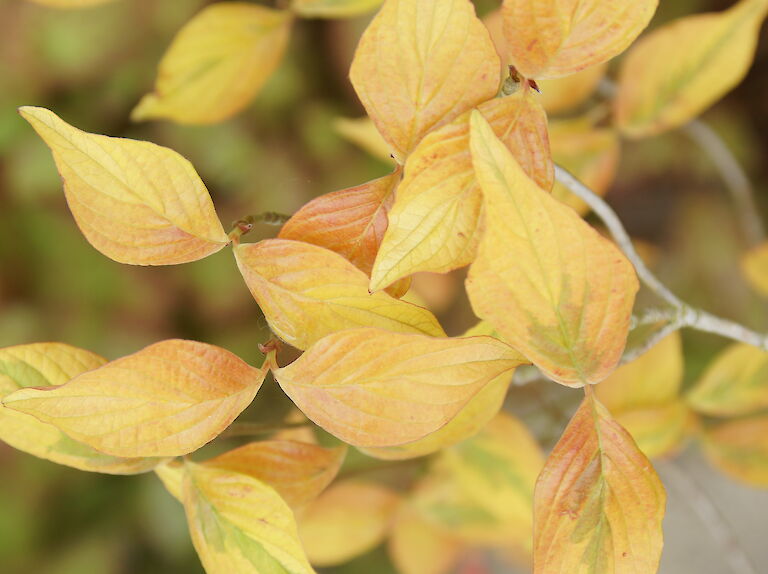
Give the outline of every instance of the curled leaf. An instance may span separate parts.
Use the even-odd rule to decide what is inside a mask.
[[[154,92],[145,96],[131,113],[134,121],[163,118],[186,124],[210,124],[229,118],[246,107],[259,91],[281,60],[288,40],[291,20],[289,12],[243,2],[219,2],[205,8],[185,25],[178,33],[160,63]]]
[[[534,573],[568,572],[573,574],[602,573],[653,573],[657,571],[663,543],[662,526],[666,497],[663,486],[649,461],[637,448],[631,437],[595,398],[588,396],[577,411],[547,460],[536,484],[534,507]]]
[[[377,290],[417,271],[446,272],[468,264],[474,259],[482,226],[482,195],[476,180],[469,147],[469,113],[428,134],[418,145],[407,160],[404,179],[398,188],[394,204],[389,214],[389,223],[372,272],[371,289]],[[518,160],[523,169],[544,189],[551,189],[553,181],[553,167],[549,151],[546,114],[527,90],[508,97],[494,99],[480,105],[478,109],[491,125],[494,132]]]
[[[367,275],[339,254],[321,247],[302,242],[283,239],[273,239],[239,246],[234,250],[238,266],[251,292],[261,308],[272,330],[288,343],[300,349],[306,349],[326,335],[347,329],[365,326],[374,326],[395,332],[418,333],[440,336],[445,334],[434,316],[426,309],[396,299],[382,292],[369,293]]]
[[[50,148],[63,181],[66,198],[75,220],[88,241],[99,251],[118,262],[139,265],[160,265],[177,264],[198,260],[218,251],[229,241],[216,215],[209,193],[190,163],[174,151],[151,143],[86,133],[66,123],[47,109],[22,106],[19,111]]]
[[[466,283],[469,297],[476,315],[491,324],[507,342],[521,352],[553,380],[569,386],[597,383],[613,371],[621,357],[625,344],[638,282],[631,264],[613,244],[601,236],[570,209],[539,188],[525,173],[479,112],[473,112],[471,145],[474,168],[483,193],[486,210],[486,229]]]
[[[724,12],[687,16],[655,30],[633,47],[622,64],[615,106],[616,124],[624,135],[631,137],[650,136],[681,125],[694,118],[718,100],[740,82],[746,74],[753,61],[760,26],[768,10],[768,3],[763,0],[743,0]]]
[[[696,411],[707,415],[728,417],[750,414],[768,407],[768,353],[762,350],[746,344],[736,344],[728,347],[716,357],[693,388],[687,393],[687,402]]]
[[[292,364],[272,371],[285,392],[311,420],[344,441],[355,446],[372,447],[395,446],[418,440],[446,425],[489,382],[504,373],[509,373],[524,360],[508,346],[490,337],[452,339],[393,333],[373,328],[344,330],[321,339]]]
[[[488,33],[476,15],[470,0],[387,0],[361,38],[350,71],[351,81],[368,114],[401,163],[427,132],[449,122],[464,112],[496,95],[499,83],[498,76],[499,60]]]
[[[0,411],[0,439],[15,448],[44,459],[82,470],[112,474],[133,474],[149,471],[162,461],[156,458],[123,458],[107,455],[83,443],[74,440],[52,425],[43,422],[31,415],[3,407]],[[88,351],[60,343],[37,343],[0,349],[0,399],[20,389],[33,387],[42,389],[59,386],[88,371],[99,368],[106,363],[105,359]]]
[[[71,437],[107,454],[123,457],[150,457],[183,455],[198,449],[221,433],[252,400],[262,383],[266,371],[253,368],[228,351],[214,346],[192,341],[170,340],[157,343],[128,356],[83,373],[61,386],[21,389],[2,398],[5,407],[31,415],[43,422],[53,425]]]

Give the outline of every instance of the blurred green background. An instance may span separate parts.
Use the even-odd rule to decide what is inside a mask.
[[[225,227],[238,217],[267,210],[290,213],[315,196],[384,175],[391,167],[350,145],[333,130],[334,118],[364,114],[346,77],[354,48],[367,20],[296,22],[286,58],[253,105],[234,119],[211,127],[182,127],[163,122],[131,124],[128,113],[144,93],[151,90],[157,63],[175,32],[205,4],[202,0],[120,0],[102,7],[76,11],[53,10],[22,0],[0,0],[0,346],[42,341],[63,341],[115,359],[166,337],[190,338],[221,345],[257,365],[262,359],[256,345],[269,337],[265,322],[237,272],[229,249],[194,264],[161,268],[130,267],[113,262],[87,245],[68,212],[50,152],[15,111],[20,104],[49,107],[74,126],[89,131],[152,141],[175,149],[195,165],[212,195]],[[0,444],[0,571],[4,574],[62,574],[193,573],[202,571],[189,541],[181,509],[152,475],[122,478],[83,473],[38,460]],[[623,146],[619,175],[608,196],[632,234],[654,246],[656,268],[664,281],[690,302],[763,331],[768,330],[768,305],[750,290],[739,273],[739,257],[746,248],[729,198],[708,160],[683,134],[671,134]],[[730,145],[754,182],[763,209],[768,181],[768,45],[765,29],[755,66],[745,82],[705,116]],[[540,388],[515,390],[509,404],[548,442],[561,431],[577,396],[555,384]],[[422,296],[431,301],[450,334],[459,333],[474,321],[461,290],[461,272],[444,279],[422,277],[417,284]],[[768,510],[766,496],[713,475],[707,484],[742,510],[733,520],[744,526],[756,509]],[[726,340],[685,332],[686,380],[692,381]],[[731,2],[712,0],[663,0],[653,25],[692,12],[726,8]],[[663,573],[706,572],[686,566],[687,541],[669,530]],[[381,550],[333,572],[393,572]],[[766,548],[747,542],[757,562],[768,568]],[[675,531],[689,529],[685,509],[673,515]],[[278,393],[262,392],[253,408],[258,412]],[[481,14],[499,4],[491,0],[475,2]],[[274,235],[274,227],[256,229],[255,238]],[[686,454],[693,469],[701,469],[696,452]]]

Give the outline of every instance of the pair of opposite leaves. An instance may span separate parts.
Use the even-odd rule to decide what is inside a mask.
[[[475,311],[495,327],[503,337],[558,382],[576,386],[600,381],[614,368],[622,352],[637,283],[630,265],[617,249],[530,180],[480,112],[473,112],[470,145],[475,174],[483,190],[486,215],[486,229],[468,279],[468,291]],[[22,113],[50,146],[64,181],[67,200],[80,227],[93,246],[119,262],[166,264],[195,260],[221,249],[228,242],[203,183],[188,162],[170,150],[147,143],[87,134],[66,124],[46,109],[22,108]],[[271,240],[237,247],[236,252],[240,268],[275,332],[303,350],[323,336],[344,328],[369,326],[439,335],[443,333],[430,313],[380,293],[368,295],[366,276],[334,252],[295,241]],[[260,257],[273,250],[274,257]]]

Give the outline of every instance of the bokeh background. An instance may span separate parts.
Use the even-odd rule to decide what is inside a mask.
[[[286,58],[254,104],[236,118],[210,127],[182,127],[165,122],[131,124],[128,113],[153,83],[157,63],[175,32],[206,3],[200,0],[120,0],[101,7],[76,11],[52,10],[24,0],[0,0],[0,346],[42,341],[63,341],[115,359],[163,338],[190,338],[221,345],[257,365],[262,359],[256,345],[269,337],[265,322],[237,272],[229,249],[189,265],[160,268],[130,267],[113,262],[89,247],[69,215],[49,151],[16,112],[18,105],[44,105],[83,130],[152,141],[176,150],[194,163],[212,195],[224,225],[242,216],[269,210],[290,213],[315,196],[382,176],[391,166],[350,145],[335,129],[335,119],[364,114],[346,77],[353,51],[368,18],[340,21],[297,21]],[[202,572],[188,538],[182,510],[152,475],[122,478],[83,473],[18,453],[0,442],[0,571],[4,574],[162,574]],[[691,303],[764,331],[768,330],[768,303],[748,288],[738,264],[746,245],[732,202],[706,156],[681,133],[675,132],[623,146],[618,175],[607,196],[664,281]],[[661,461],[658,468],[671,493],[662,574],[740,572],[723,552],[722,541],[735,537],[761,573],[768,571],[767,520],[768,494],[735,482],[710,469],[692,447],[674,463]],[[755,64],[746,81],[705,116],[730,146],[752,179],[764,216],[768,184],[768,36],[764,28]],[[508,404],[550,447],[578,400],[574,393],[550,383],[512,391]],[[459,333],[474,322],[457,274],[418,277],[416,292],[435,309],[450,335]],[[725,342],[717,337],[685,332],[686,382],[691,383]],[[663,0],[652,27],[684,14],[726,8],[732,3],[721,0]],[[692,502],[703,495],[715,501],[723,515],[724,537],[715,543]],[[381,548],[331,572],[385,574],[394,572]],[[262,391],[248,416],[287,407],[273,386]],[[482,560],[465,565],[465,572],[510,571],[508,567],[484,565]],[[275,228],[259,227],[253,238],[275,235]],[[481,15],[499,3],[477,0]]]

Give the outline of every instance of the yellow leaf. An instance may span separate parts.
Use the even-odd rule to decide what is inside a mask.
[[[746,74],[753,60],[760,26],[768,8],[766,0],[743,0],[722,13],[700,14],[686,17],[659,28],[644,38],[630,51],[621,68],[618,94],[615,103],[616,124],[624,135],[631,137],[650,136],[681,125],[694,118],[718,100],[740,82]]]
[[[438,528],[427,521],[410,504],[403,504],[392,529],[388,547],[389,554],[399,574],[447,574],[453,570],[465,549],[460,540],[448,532]]]
[[[441,459],[431,466],[428,474],[417,484],[409,501],[416,511],[427,523],[443,532],[451,534],[461,541],[474,546],[490,546],[509,549],[518,537],[518,533],[500,522],[497,516],[489,512],[470,498],[453,475],[443,467]]]
[[[594,388],[596,395],[609,411],[615,415],[622,411],[640,407],[661,406],[677,399],[683,379],[684,365],[681,334],[676,330],[638,358],[620,368]]]
[[[337,118],[334,122],[334,128],[338,134],[351,143],[355,144],[375,158],[388,162],[393,161],[391,148],[383,138],[369,117],[363,117],[361,118]]]
[[[700,379],[687,395],[688,404],[695,410],[706,415],[728,417],[750,414],[768,407],[768,354],[764,351],[747,344],[736,344],[728,347],[713,360]]]
[[[574,416],[546,462],[536,485],[534,505],[534,574],[565,572],[572,574],[651,574],[657,571],[663,542],[661,530],[666,498],[662,484],[649,461],[637,448],[631,437],[593,396],[588,396]]]
[[[486,209],[486,229],[480,244],[478,255],[469,272],[467,290],[475,314],[492,325],[506,341],[521,352],[553,380],[569,386],[599,382],[612,372],[621,357],[629,328],[630,317],[638,282],[632,266],[616,247],[590,227],[574,212],[535,185],[528,177],[479,112],[472,115],[471,147],[476,174],[483,192]]]
[[[7,408],[0,408],[0,439],[15,448],[44,459],[82,470],[112,474],[133,474],[149,471],[162,460],[152,458],[120,458],[107,455],[72,439],[54,426],[42,422],[30,415]],[[20,389],[29,387],[44,388],[62,385],[81,374],[100,367],[108,361],[90,352],[60,343],[37,343],[0,349],[0,397],[4,397]]]
[[[177,456],[196,450],[214,438],[229,425],[252,400],[262,383],[265,372],[250,366],[228,351],[214,346],[192,341],[170,340],[157,343],[135,353],[79,375],[64,385],[50,388],[28,388],[19,390],[2,398],[6,407],[31,415],[43,422],[51,424],[71,437],[107,454],[126,457]]]
[[[541,92],[541,104],[548,114],[559,114],[572,111],[582,105],[596,90],[600,82],[605,76],[607,69],[607,64],[598,64],[584,69],[574,74],[559,78],[543,79],[537,82],[539,88]]]
[[[274,489],[249,475],[187,462],[183,486],[183,500],[192,540],[207,574],[262,574],[269,572],[292,574],[315,574],[307,560],[299,540],[293,512]]]
[[[372,457],[389,460],[400,460],[414,458],[430,454],[469,438],[478,433],[498,413],[502,406],[514,373],[509,372],[501,375],[486,385],[459,411],[457,415],[443,427],[421,439],[397,446],[377,448],[363,448],[359,450]]]
[[[629,2],[613,0],[565,0],[559,1],[523,0],[504,0],[502,7],[503,29],[507,47],[507,62],[514,65],[526,78],[546,78],[564,76],[609,60],[623,52],[648,25],[657,7],[658,0],[634,0]]]
[[[49,7],[65,9],[73,9],[86,8],[112,2],[115,0],[30,0],[31,2]]]
[[[445,126],[427,135],[408,158],[405,168],[405,177],[398,188],[394,204],[389,214],[389,223],[372,272],[371,289],[378,290],[398,279],[418,271],[446,272],[468,264],[474,259],[481,230],[482,196],[476,181],[469,148],[469,112]],[[553,170],[547,134],[546,115],[531,95],[523,91],[511,96],[492,100],[477,108],[490,123],[494,131],[518,160],[525,171],[543,188],[551,189],[553,181]]]
[[[415,333],[443,336],[444,332],[434,316],[428,310],[396,299],[382,292],[368,293],[368,276],[342,256],[325,248],[297,241],[281,239],[273,239],[238,246],[235,251],[238,266],[251,292],[261,308],[272,330],[288,343],[300,349],[306,349],[324,336],[346,329],[367,326],[374,326],[396,332]]]
[[[393,333],[373,328],[345,330],[321,339],[292,364],[280,369],[273,369],[274,375],[285,392],[312,421],[344,441],[355,446],[372,447],[395,446],[420,439],[446,425],[488,383],[502,374],[510,372],[524,360],[507,345],[488,337],[452,339]]]
[[[764,296],[768,296],[768,242],[764,242],[748,251],[742,258],[741,263],[742,270],[750,285],[760,294]]]
[[[462,113],[495,96],[499,85],[498,74],[499,60],[488,33],[475,14],[473,4],[468,0],[387,0],[361,38],[350,71],[352,84],[371,118],[384,138],[392,147],[397,160],[401,163],[427,132],[451,121]]]
[[[299,508],[311,502],[327,487],[336,475],[346,455],[346,447],[326,448],[316,445],[287,440],[268,440],[250,443],[203,462],[199,465],[209,468],[215,468],[243,474],[267,484],[276,490],[285,502],[294,508]],[[182,485],[186,469],[184,463],[174,460],[156,467],[155,471],[169,492],[177,499],[182,500]]]
[[[86,133],[64,122],[50,111],[42,108],[22,107],[19,111],[51,149],[59,172],[63,180],[66,199],[78,225],[89,242],[102,253],[118,262],[140,265],[158,265],[175,264],[198,260],[218,251],[229,241],[216,215],[209,193],[190,163],[175,152],[151,143]]]
[[[382,542],[392,523],[401,499],[395,492],[374,483],[357,480],[347,480],[333,485],[302,512],[298,515],[299,534],[310,562],[317,566],[331,566],[343,563],[370,550]]]
[[[532,533],[532,516],[534,485],[543,464],[543,456],[540,448],[528,430],[520,421],[505,413],[500,413],[485,429],[476,436],[445,450],[441,455],[445,468],[453,475],[468,499],[493,516],[510,531],[514,531],[516,543],[529,546]]]
[[[756,416],[750,418],[726,422],[704,433],[702,440],[704,451],[712,464],[731,476],[748,484],[762,488],[768,488],[768,416]]]
[[[618,166],[620,151],[620,140],[616,131],[609,128],[596,128],[593,121],[587,117],[549,122],[549,132],[552,156],[555,163],[565,168],[596,193],[603,196],[613,182]],[[589,211],[588,205],[557,181],[553,190],[553,196],[583,215]]]
[[[676,400],[657,406],[630,408],[617,412],[615,416],[616,421],[628,431],[635,441],[639,449],[650,459],[673,454],[681,448],[686,438],[691,435],[696,428],[696,417],[689,407],[682,401]]]
[[[300,16],[308,18],[344,18],[357,16],[371,11],[378,7],[382,2],[382,0],[292,0],[291,5],[291,10]]]
[[[257,94],[282,59],[287,44],[292,17],[289,12],[243,2],[222,2],[206,7],[179,31],[160,63],[154,91],[144,97],[130,115],[134,121],[163,118],[186,124],[210,124],[226,119],[243,110]]]
[[[291,507],[301,507],[311,502],[327,487],[336,475],[346,455],[346,447],[326,448],[316,445],[284,440],[272,440],[251,443],[204,462],[204,466],[237,472],[248,475],[272,486]]]

